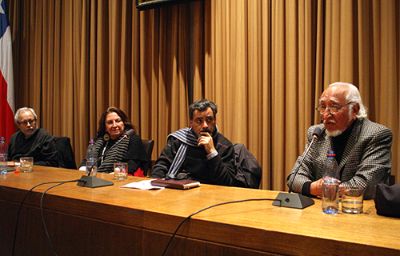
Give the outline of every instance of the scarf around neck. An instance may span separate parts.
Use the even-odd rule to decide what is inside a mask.
[[[191,128],[186,127],[168,135],[167,139],[171,136],[177,139],[182,142],[178,150],[166,175],[167,179],[175,179],[186,157],[186,154],[188,146],[194,147],[198,147],[197,136],[196,138],[195,134]],[[214,131],[213,135],[217,133],[218,131],[217,127],[215,127],[215,131]]]
[[[185,159],[188,146],[197,147],[197,139],[191,128],[186,127],[168,135],[168,139],[171,136],[177,139],[182,142],[173,160],[168,172],[167,172],[166,176],[168,179],[172,179],[176,178],[176,176]]]

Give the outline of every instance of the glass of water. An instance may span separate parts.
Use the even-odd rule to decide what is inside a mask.
[[[334,214],[338,213],[339,207],[339,186],[340,182],[338,179],[331,177],[324,177],[322,188],[322,209],[324,213],[329,214]]]
[[[127,179],[128,173],[128,167],[127,163],[123,162],[116,162],[118,163],[114,163],[114,179],[117,180],[123,180]]]
[[[33,165],[34,161],[33,157],[21,157],[20,160],[20,171],[23,172],[32,172],[33,170]]]
[[[358,214],[363,212],[363,200],[364,188],[352,187],[350,188],[345,188],[344,192],[343,193],[341,203],[342,201],[342,212],[345,213]]]

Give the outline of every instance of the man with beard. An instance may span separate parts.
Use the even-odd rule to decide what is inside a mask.
[[[194,179],[202,183],[233,186],[238,186],[247,187],[239,177],[238,170],[235,166],[234,152],[234,148],[231,142],[218,132],[216,122],[217,106],[211,101],[204,99],[193,103],[189,107],[190,128],[184,128],[170,134],[167,139],[167,144],[154,166],[152,172],[152,177],[158,178],[175,179]]]
[[[299,169],[296,177],[292,177],[298,167],[301,156],[297,159],[291,173],[287,178],[288,184],[294,192],[310,196],[321,197],[325,163],[327,156],[327,151],[331,149],[335,152],[338,169],[336,175],[341,181],[340,186],[342,190],[349,187],[359,187],[365,189],[364,198],[368,199],[374,197],[376,184],[388,181],[391,170],[391,154],[392,134],[391,130],[384,126],[373,122],[367,119],[367,114],[357,87],[348,83],[338,82],[330,85],[321,95],[317,109],[321,116],[322,124],[313,126],[308,129],[308,144],[311,142],[314,130],[318,127],[322,130],[322,134],[315,141]]]
[[[58,166],[58,153],[56,149],[53,137],[50,135],[42,128],[37,128],[37,116],[33,108],[24,107],[17,110],[15,116],[15,122],[19,130],[11,136],[8,152],[8,160],[17,161],[22,157],[34,157],[34,164],[46,166]]]

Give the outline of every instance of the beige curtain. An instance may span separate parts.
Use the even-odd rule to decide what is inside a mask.
[[[314,110],[320,94],[328,84],[337,81],[351,82],[358,86],[369,110],[369,117],[374,121],[382,123],[391,128],[394,134],[393,149],[393,174],[400,174],[399,144],[398,137],[400,133],[399,118],[400,25],[400,5],[398,1],[301,1],[280,0],[272,1],[230,1],[216,0],[206,2],[205,96],[217,101],[221,110],[218,121],[221,129],[232,141],[245,143],[261,163],[263,167],[262,187],[281,190],[286,188],[285,181],[298,155],[304,150],[306,129],[311,125],[320,121],[319,117]]]
[[[190,94],[193,99],[193,88],[201,92],[203,76],[202,9],[202,2],[196,2],[141,12],[136,11],[135,1],[129,0],[118,1],[44,0],[33,1],[27,0],[9,1],[13,37],[16,79],[16,107],[30,106],[37,110],[40,121],[40,125],[55,135],[71,137],[78,164],[84,156],[89,139],[97,133],[99,115],[109,106],[118,106],[127,113],[143,138],[155,139],[156,145],[153,155],[154,160],[164,145],[168,133],[183,126],[187,126],[187,108]]]
[[[329,83],[336,81],[352,82],[359,87],[371,120],[386,124],[394,132],[393,155],[393,174],[400,178],[399,114],[400,48],[400,3],[395,0],[348,1],[344,0],[307,1],[303,0],[253,0],[243,1],[218,0],[190,1],[157,9],[140,12],[135,9],[135,1],[67,0],[8,1],[13,39],[16,107],[33,106],[39,114],[41,126],[53,134],[71,137],[78,164],[84,155],[89,138],[96,135],[98,117],[110,105],[122,108],[129,116],[143,138],[155,139],[154,160],[164,146],[168,132],[188,125],[187,109],[190,102],[203,96],[213,100],[219,105],[218,122],[219,129],[234,142],[246,144],[263,166],[262,188],[282,190],[286,189],[285,180],[297,157],[304,150],[306,129],[312,124],[319,122],[319,117],[314,110],[320,94]]]

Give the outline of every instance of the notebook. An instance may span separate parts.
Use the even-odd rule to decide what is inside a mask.
[[[155,179],[157,180],[152,180],[151,183],[154,186],[159,186],[168,188],[179,189],[185,190],[193,188],[198,187],[200,186],[200,182],[194,180],[186,179],[181,180],[167,179]]]

